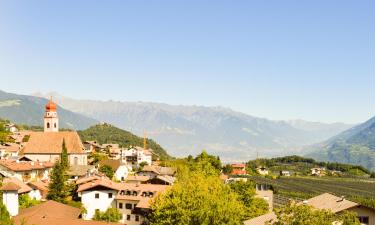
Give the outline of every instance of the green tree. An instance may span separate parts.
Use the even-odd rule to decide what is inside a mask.
[[[255,184],[251,181],[238,181],[240,182],[235,182],[230,184],[231,189],[238,194],[239,198],[240,201],[245,205],[246,209],[246,215],[247,219],[256,217],[267,213],[269,209],[269,205],[268,204],[264,199],[258,198],[255,197],[256,192],[255,191]]]
[[[33,199],[30,198],[28,194],[21,194],[23,195],[19,195],[19,207],[22,209],[29,208],[36,205],[40,204],[40,201]]]
[[[233,170],[233,168],[230,164],[226,164],[222,169],[222,172],[225,174],[231,174]]]
[[[103,173],[108,177],[111,179],[113,178],[114,174],[114,170],[112,169],[113,168],[107,165],[104,165],[100,167],[99,170],[99,171]]]
[[[332,212],[328,210],[321,210],[315,209],[310,206],[297,204],[292,203],[285,207],[276,210],[276,213],[278,221],[273,224],[278,225],[332,225],[333,222],[341,222],[342,225],[360,225],[360,224],[355,214],[351,213],[345,212],[341,215],[337,215]]]
[[[104,212],[96,211],[95,214],[93,218],[93,220],[98,221],[115,222],[117,222],[122,219],[122,214],[115,208],[109,208]]]
[[[65,139],[63,139],[62,147],[61,158],[61,164],[62,166],[65,170],[69,168],[69,163],[68,154],[65,142]]]
[[[206,174],[193,171],[186,174],[180,174],[178,182],[166,193],[157,197],[153,202],[151,207],[153,212],[150,218],[151,225],[172,225],[176,224],[197,225],[233,225],[242,224],[245,217],[245,207],[238,199],[238,195],[231,190],[229,186],[225,185],[219,180],[217,176],[206,176]]]
[[[13,221],[12,221],[9,213],[6,208],[2,203],[1,201],[0,204],[0,225],[13,225]]]
[[[65,140],[63,140],[62,149],[62,151],[60,155],[60,159],[56,161],[54,166],[51,172],[50,179],[51,181],[49,185],[49,190],[48,194],[47,199],[52,200],[63,203],[65,203],[67,198],[69,194],[69,187],[67,186],[67,182],[68,178],[66,173],[69,166],[68,156],[67,151],[65,144]]]

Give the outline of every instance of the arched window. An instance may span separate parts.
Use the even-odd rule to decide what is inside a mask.
[[[54,128],[58,127],[57,126],[55,122],[54,124]]]
[[[51,123],[47,122],[47,128],[50,128],[50,124]]]
[[[74,165],[78,165],[78,157],[74,157]]]

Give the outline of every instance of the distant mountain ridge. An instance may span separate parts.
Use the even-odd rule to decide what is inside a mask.
[[[313,157],[318,160],[322,160],[361,165],[371,170],[375,171],[375,117],[374,117],[363,123],[345,131],[338,135],[326,141],[308,148],[309,153],[306,155]]]
[[[33,95],[41,97],[46,97],[53,95],[57,103],[70,110],[93,118],[102,122],[106,122],[139,135],[143,135],[146,131],[148,136],[159,142],[172,156],[185,156],[189,154],[195,155],[203,149],[218,155],[226,161],[244,161],[259,156],[264,157],[285,155],[298,152],[304,146],[323,141],[351,127],[351,125],[337,123],[333,125],[303,121],[275,121],[251,116],[221,107],[187,106],[176,106],[158,103],[78,100],[61,96],[56,93],[43,94],[37,93]]]
[[[8,119],[14,123],[31,125],[42,126],[45,107],[48,100],[44,98],[24,95],[19,95],[5,92],[0,90],[0,118]],[[60,127],[78,130],[87,128],[92,125],[98,123],[98,121],[78,113],[72,112],[63,108],[59,106],[58,108],[58,112],[60,120]]]

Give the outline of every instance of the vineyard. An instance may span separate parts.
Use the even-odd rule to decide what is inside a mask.
[[[371,179],[359,179],[337,178],[322,178],[300,177],[284,177],[276,179],[271,179],[258,176],[252,176],[249,178],[260,184],[267,184],[271,186],[276,194],[297,198],[301,198],[306,199],[326,192],[331,193],[337,196],[344,196],[347,198],[371,207],[375,208],[375,180]]]

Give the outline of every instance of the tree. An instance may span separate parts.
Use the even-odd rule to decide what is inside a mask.
[[[122,219],[122,214],[115,208],[109,208],[104,212],[96,211],[95,214],[93,218],[93,220],[98,221],[115,222],[117,222]]]
[[[69,162],[67,150],[65,142],[65,139],[63,139],[62,147],[61,158],[61,162],[62,166],[65,170],[69,168]]]
[[[99,171],[103,173],[108,177],[111,179],[113,178],[115,172],[113,171],[115,170],[111,169],[113,168],[107,165],[104,165],[100,167],[99,170]]]
[[[222,169],[223,173],[226,174],[231,174],[233,170],[233,168],[230,164],[226,164]]]
[[[9,213],[6,208],[2,203],[1,201],[0,203],[0,224],[3,225],[13,225],[13,221],[12,221]]]
[[[267,213],[269,209],[269,205],[268,204],[264,199],[258,198],[255,197],[256,192],[255,191],[255,184],[251,181],[238,181],[240,182],[235,182],[230,184],[231,189],[238,194],[239,198],[240,201],[245,205],[246,209],[246,215],[247,219],[256,217]]]
[[[69,166],[68,155],[65,143],[65,140],[63,140],[62,149],[62,151],[60,155],[60,160],[57,160],[51,172],[49,188],[47,199],[52,200],[63,203],[67,202],[66,201],[66,197],[68,197],[69,193],[69,188],[66,183],[67,183],[67,177],[66,173]]]
[[[179,175],[178,182],[166,193],[158,196],[152,203],[151,207],[153,212],[149,219],[152,225],[169,225],[180,224],[203,225],[233,225],[242,224],[245,217],[245,207],[238,199],[238,195],[232,191],[230,187],[222,183],[217,176],[206,176],[206,174],[195,171]]]
[[[335,222],[339,222],[343,225],[360,225],[360,224],[354,213],[345,212],[341,215],[337,215],[332,212],[328,210],[321,210],[315,209],[307,205],[291,203],[287,206],[276,210],[276,213],[278,221],[273,225],[292,225],[290,224],[297,225],[331,225]]]

